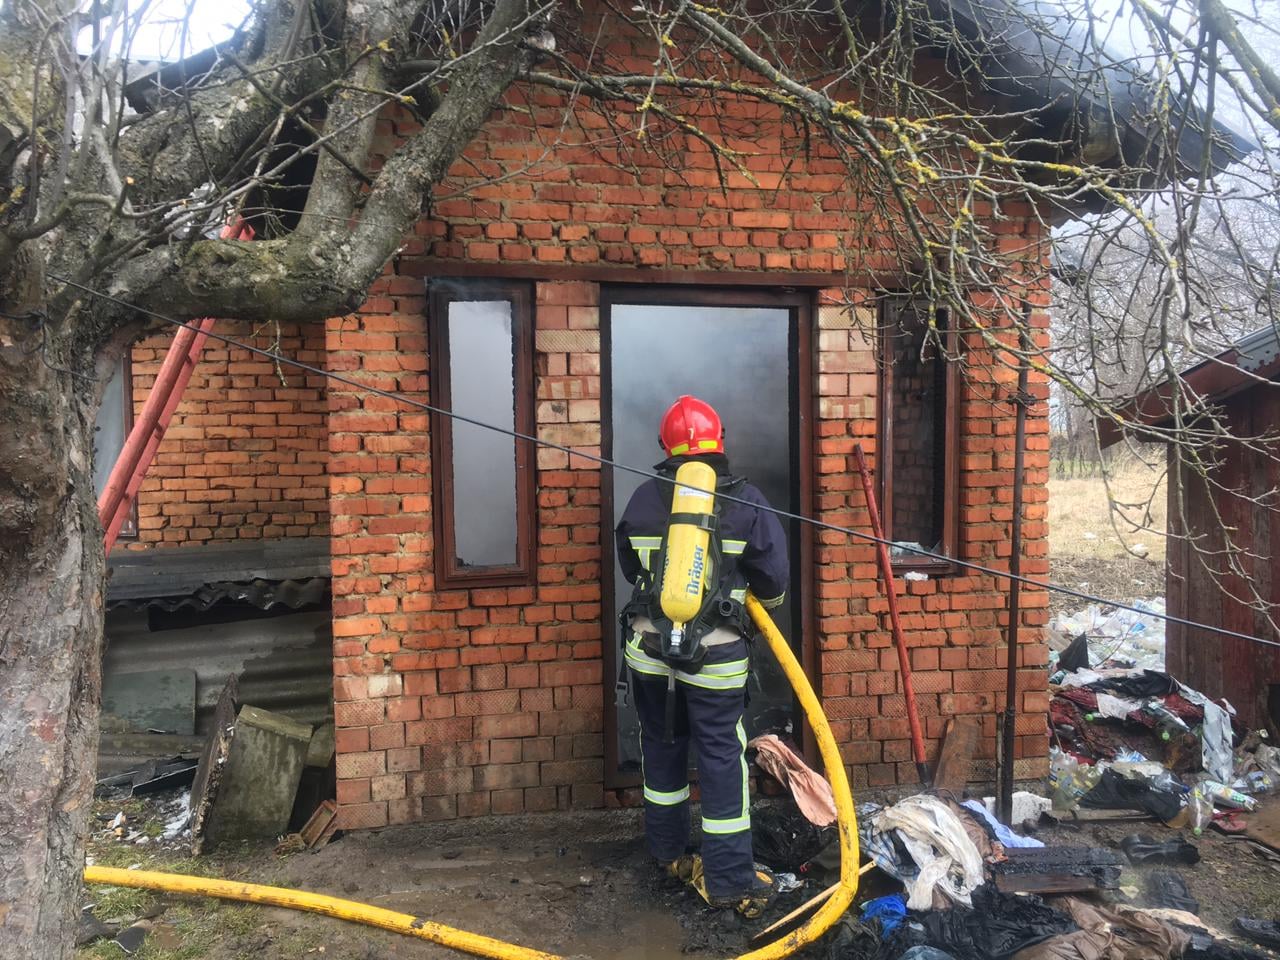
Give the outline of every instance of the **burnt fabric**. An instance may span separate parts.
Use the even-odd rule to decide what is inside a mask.
[[[884,957],[881,941],[872,929],[855,918],[852,913],[845,913],[824,938],[824,960],[880,960]]]
[[[819,828],[806,819],[793,801],[789,800],[766,806],[757,806],[752,812],[752,841],[755,860],[780,872],[801,873],[812,859],[834,842],[836,834],[834,828]]]
[[[1072,897],[1064,897],[1059,902],[1080,928],[1078,932],[1051,939],[1018,953],[1015,960],[1166,960],[1183,957],[1191,939],[1188,934],[1168,924],[1140,912],[1123,913]]]
[[[747,746],[757,749],[757,764],[781,783],[789,788],[801,812],[816,826],[825,827],[835,823],[837,816],[832,788],[825,778],[811,768],[775,734],[767,734],[754,738]]]
[[[926,945],[945,951],[957,960],[1003,960],[1030,946],[1078,928],[1071,918],[1046,904],[1039,897],[1002,894],[990,884],[985,884],[972,892],[973,909],[960,906],[912,915],[912,921],[899,927],[887,942],[881,957],[897,958],[911,946]]]
[[[1103,759],[1113,759],[1122,751],[1128,748],[1124,740],[1105,725],[1087,722],[1084,718],[1084,712],[1079,705],[1059,693],[1053,697],[1050,703],[1050,721],[1055,727],[1068,726],[1073,728],[1079,741],[1091,755]],[[1093,701],[1096,707],[1096,696]]]
[[[1155,870],[1147,877],[1147,891],[1152,906],[1183,911],[1194,915],[1200,912],[1200,903],[1192,897],[1185,883],[1179,875],[1172,871]]]
[[[1191,942],[1183,956],[1185,960],[1268,960],[1267,956],[1251,949],[1241,947],[1220,939],[1200,933],[1191,932]]]
[[[1087,635],[1082,633],[1073,639],[1067,647],[1059,656],[1058,667],[1070,673],[1080,669],[1086,669],[1090,668],[1088,639]]]
[[[696,754],[700,788],[703,837],[701,852],[708,894],[713,897],[732,897],[752,889],[754,878],[747,770],[744,755],[746,739],[741,723],[745,705],[744,690],[706,688],[683,683],[676,683],[677,719],[672,743],[666,742],[666,713],[667,683],[633,671],[631,687],[641,728],[646,836],[651,854],[661,862],[673,861],[685,852],[690,838],[689,753],[691,744]],[[745,640],[734,643],[709,648],[705,668],[723,659],[746,658]]]
[[[1158,790],[1145,780],[1130,780],[1110,770],[1105,770],[1097,783],[1081,800],[1081,806],[1098,809],[1120,809],[1145,810],[1165,823],[1175,818],[1182,806],[1181,798],[1171,791]]]
[[[1086,684],[1087,689],[1112,693],[1118,696],[1134,699],[1145,699],[1151,697],[1161,697],[1178,691],[1177,682],[1167,674],[1151,670],[1143,670],[1142,672],[1123,676],[1109,677]]]

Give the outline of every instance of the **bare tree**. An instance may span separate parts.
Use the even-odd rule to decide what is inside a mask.
[[[103,559],[91,485],[91,429],[107,373],[156,312],[181,320],[212,314],[254,321],[315,321],[356,308],[486,120],[514,85],[558,93],[567,127],[587,102],[607,125],[610,157],[624,170],[631,151],[656,151],[678,172],[693,145],[727,178],[754,177],[735,138],[731,106],[748,100],[776,112],[786,140],[779,156],[819,150],[843,171],[831,193],[831,223],[846,239],[841,262],[861,274],[893,273],[950,318],[947,332],[932,324],[936,346],[971,345],[957,360],[997,393],[1009,370],[1028,363],[1095,417],[1116,414],[1112,366],[1140,362],[1149,379],[1172,374],[1186,358],[1208,355],[1217,276],[1230,267],[1233,308],[1271,319],[1275,250],[1251,241],[1274,226],[1278,82],[1261,50],[1271,28],[1257,12],[1207,0],[1133,0],[1106,22],[1087,4],[1005,0],[907,0],[892,4],[701,4],[644,0],[583,10],[547,0],[259,0],[239,32],[209,52],[146,73],[129,52],[150,7],[118,1],[6,0],[0,18],[0,504],[0,954],[66,957],[88,814],[100,683]],[[1061,361],[1029,322],[1025,291],[1048,291],[1048,251],[1007,236],[1003,225],[1035,216],[1045,227],[1097,210],[1078,233],[1078,281],[1089,294],[1087,348]],[[1206,464],[1223,435],[1195,397],[1175,397],[1169,438]],[[652,40],[653,68],[638,73],[609,54],[603,24]],[[391,110],[413,115],[421,125],[379,164],[371,157],[378,120]],[[1219,104],[1228,99],[1254,150],[1213,125]],[[218,237],[219,227],[247,215],[261,228],[254,242]],[[1108,36],[1120,22],[1141,39],[1118,53]],[[1139,326],[1142,354],[1118,347]],[[1215,176],[1231,166],[1230,196]],[[1142,286],[1141,312],[1126,294]]]

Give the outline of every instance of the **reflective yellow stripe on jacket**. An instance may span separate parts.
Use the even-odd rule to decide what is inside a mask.
[[[748,660],[744,658],[720,663],[706,663],[697,674],[688,673],[671,667],[662,661],[649,655],[643,648],[639,635],[633,633],[625,648],[626,663],[638,674],[666,679],[674,672],[677,682],[707,689],[732,690],[745,688],[748,675]]]

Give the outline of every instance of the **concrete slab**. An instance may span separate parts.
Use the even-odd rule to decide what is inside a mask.
[[[311,728],[281,715],[247,705],[241,707],[231,736],[216,793],[203,830],[205,848],[247,839],[271,838],[286,832],[312,734]]]

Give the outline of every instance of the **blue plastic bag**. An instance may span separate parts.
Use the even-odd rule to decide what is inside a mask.
[[[906,915],[906,906],[905,897],[901,894],[893,894],[868,901],[862,905],[861,919],[865,924],[875,919],[880,921],[882,936],[888,936],[900,925]]]

